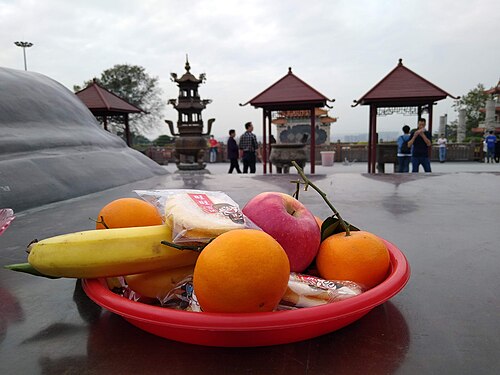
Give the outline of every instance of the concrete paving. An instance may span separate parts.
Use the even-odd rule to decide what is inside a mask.
[[[436,173],[367,175],[365,162],[348,166],[318,167],[313,181],[328,194],[345,219],[394,243],[406,254],[412,269],[411,280],[402,292],[358,321],[338,331],[303,342],[262,348],[212,348],[183,344],[156,337],[137,329],[118,316],[104,311],[87,298],[78,282],[70,279],[50,280],[0,269],[0,374],[151,374],[156,373],[191,374],[494,374],[500,369],[499,301],[500,279],[497,274],[500,262],[498,221],[500,217],[500,164],[464,163],[432,164]],[[209,164],[211,173],[194,182],[182,179],[175,173],[155,177],[92,194],[23,211],[0,238],[0,265],[26,261],[25,247],[32,239],[92,228],[94,224],[87,218],[95,216],[104,204],[119,197],[134,196],[132,189],[183,188],[195,182],[200,189],[225,191],[242,206],[253,196],[264,191],[292,192],[291,175],[263,175],[260,167],[256,175],[226,175],[228,164]],[[329,216],[329,209],[314,191],[301,193],[301,200],[319,217]],[[175,165],[164,167],[174,173]]]

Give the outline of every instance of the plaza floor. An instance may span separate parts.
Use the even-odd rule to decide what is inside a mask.
[[[0,374],[11,374],[288,374],[495,374],[500,367],[498,352],[500,345],[499,295],[500,235],[498,221],[500,217],[500,164],[434,162],[432,174],[366,174],[366,163],[343,164],[336,163],[331,167],[317,166],[316,175],[310,177],[332,200],[345,219],[396,244],[408,258],[412,271],[411,280],[400,293],[356,322],[336,332],[298,343],[258,348],[214,348],[184,344],[157,337],[140,330],[119,317],[100,308],[86,297],[79,282],[71,279],[50,280],[0,269]],[[69,232],[92,229],[93,223],[87,218],[96,217],[101,206],[118,197],[134,196],[133,189],[190,188],[225,191],[242,207],[252,196],[265,191],[293,192],[290,175],[263,175],[260,164],[256,175],[227,175],[228,164],[208,164],[210,174],[184,179],[176,171],[175,165],[165,166],[169,174],[21,212],[0,239],[0,265],[26,261],[25,247],[30,241]],[[301,194],[300,199],[316,216],[327,217],[330,210],[313,190]]]

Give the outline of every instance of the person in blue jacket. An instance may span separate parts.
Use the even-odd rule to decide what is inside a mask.
[[[485,142],[487,146],[487,162],[490,163],[494,163],[495,161],[495,146],[497,142],[497,139],[495,135],[494,136],[494,131],[489,131],[489,135],[485,138]]]
[[[409,166],[411,159],[411,150],[407,143],[410,139],[410,127],[406,124],[402,129],[404,134],[400,135],[397,140],[398,149],[397,150],[398,168],[398,172],[402,173],[409,172]]]

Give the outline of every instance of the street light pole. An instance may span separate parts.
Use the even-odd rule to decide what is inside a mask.
[[[25,42],[18,41],[14,42],[14,44],[19,47],[23,48],[24,64],[25,71],[27,71],[26,53],[25,49],[33,46],[33,43],[29,42]]]

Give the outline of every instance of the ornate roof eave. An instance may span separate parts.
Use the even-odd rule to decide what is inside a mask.
[[[499,80],[496,86],[491,88],[491,89],[483,91],[487,94],[495,95],[496,94],[500,94],[500,80]]]
[[[289,103],[293,106],[297,105],[299,103],[304,103],[304,110],[308,104],[317,107],[324,107],[333,108],[327,104],[327,102],[332,103],[336,100],[334,99],[330,99],[311,86],[307,83],[294,74],[291,67],[288,68],[288,73],[280,79],[245,103],[239,103],[239,106],[245,106],[249,104],[257,108],[264,108],[272,109],[273,106],[282,107]],[[293,77],[302,84],[302,85],[318,95],[319,99],[310,101],[306,100],[302,101],[280,102],[256,102],[255,100],[266,93],[273,89],[283,81],[287,79],[290,75]]]
[[[93,89],[100,99],[104,107],[93,107],[88,109],[92,111],[99,112],[99,113],[108,111],[110,113],[120,114],[127,113],[143,113],[147,114],[149,113],[138,106],[129,102],[125,99],[119,96],[103,87],[98,83],[96,78],[93,78],[92,83],[85,88],[74,93],[77,96],[83,101],[79,94]],[[109,103],[105,96],[110,95],[118,99],[119,103],[124,103],[126,108],[119,108],[115,107]]]
[[[355,107],[358,105],[363,105],[374,104],[378,99],[369,99],[365,100],[365,98],[377,88],[392,74],[399,68],[403,67],[408,71],[414,75],[445,94],[445,95],[437,97],[433,100],[441,100],[447,97],[454,99],[460,99],[460,96],[455,97],[437,86],[423,77],[404,66],[402,62],[402,58],[400,58],[396,67],[387,74],[374,86],[359,99],[357,100],[353,100],[353,105],[350,107]],[[399,99],[399,102],[403,102],[407,100],[407,98]],[[391,101],[391,99],[381,99],[381,101]],[[410,97],[408,100],[409,101],[413,100]]]

